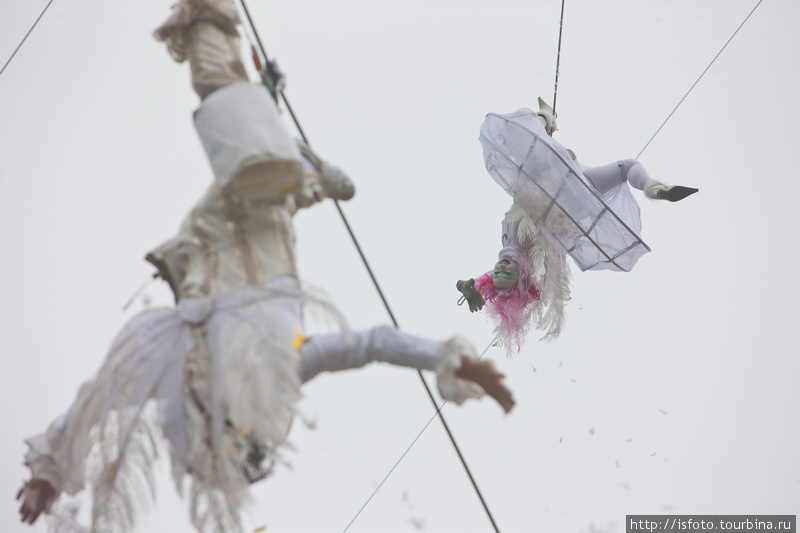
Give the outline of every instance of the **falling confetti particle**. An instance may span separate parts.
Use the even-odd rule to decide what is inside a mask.
[[[562,443],[563,441],[563,436],[559,438],[559,443]],[[800,484],[800,481],[799,482]]]
[[[262,533],[266,531],[268,527],[264,526],[260,526],[254,530],[254,533]]]
[[[615,465],[618,469],[619,468],[621,467],[621,463],[619,461],[615,461]]]
[[[652,457],[654,457],[655,456],[657,452],[654,451],[652,454],[649,455]]]
[[[315,430],[317,427],[317,421],[316,417],[311,417],[301,414],[300,417],[301,421],[306,428],[310,430]]]
[[[413,519],[413,518],[409,520],[409,521],[414,528],[419,530],[424,529],[424,519]]]
[[[595,432],[595,428],[591,428],[590,427],[589,432],[590,435],[594,435],[596,431]]]
[[[532,371],[534,374],[535,372],[536,374],[537,370],[535,366],[531,365]]]
[[[576,379],[572,378],[570,378],[570,380],[572,383],[576,383],[577,382]]]
[[[627,439],[626,438],[626,442],[629,442],[627,443],[633,442],[633,439],[631,438]]]
[[[558,367],[562,367],[563,365],[563,361],[560,361],[558,365]]]
[[[667,414],[667,412],[661,409],[659,409],[659,413],[660,412],[663,414]]]

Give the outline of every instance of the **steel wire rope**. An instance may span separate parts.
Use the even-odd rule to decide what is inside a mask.
[[[764,0],[759,0],[715,56],[709,64],[695,81],[651,137],[635,158],[638,159],[684,101],[722,53]]]
[[[344,529],[342,533],[346,533],[347,531],[381,488],[404,458],[444,407],[450,401],[444,400],[438,406],[436,411],[425,424],[403,453],[387,473],[362,506]],[[496,344],[499,338],[495,337],[487,346],[480,355],[478,359],[482,359],[490,347]]]
[[[559,73],[560,65],[560,61],[562,37],[564,14],[565,0],[562,0],[560,16],[558,41],[555,74],[553,103],[552,107],[554,118],[556,115],[556,105]]]
[[[14,51],[6,62],[0,70],[0,76],[4,72],[6,68],[15,56],[41,19],[50,6],[53,2],[53,0],[49,0],[47,4],[23,38],[17,46]]]
[[[470,470],[451,430],[439,408],[436,400],[421,370],[417,369],[418,375],[432,404],[437,410],[435,416],[438,416],[459,459],[496,533],[499,533],[499,529],[474,477]],[[399,329],[399,324],[363,251],[338,201],[334,200],[337,211],[375,287],[394,326]],[[256,40],[266,68],[270,67],[271,62],[251,16],[245,0],[239,0],[249,24],[251,30]],[[307,145],[311,146],[287,98],[283,89],[278,89],[274,95],[277,101],[279,93],[280,94],[301,137]]]

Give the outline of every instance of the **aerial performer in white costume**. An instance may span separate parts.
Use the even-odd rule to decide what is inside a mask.
[[[32,475],[19,491],[21,521],[32,524],[42,512],[58,515],[53,504],[63,495],[72,496],[92,487],[92,532],[127,531],[133,527],[137,509],[153,483],[153,462],[158,449],[167,448],[173,477],[180,492],[188,480],[192,522],[199,532],[240,532],[240,515],[250,484],[266,477],[281,457],[302,384],[322,373],[361,367],[373,361],[435,371],[441,396],[459,404],[487,393],[508,413],[515,403],[500,374],[491,363],[478,361],[475,348],[459,336],[440,342],[403,333],[390,326],[307,337],[303,335],[303,306],[321,309],[338,319],[334,306],[298,284],[292,217],[296,210],[327,197],[347,201],[355,192],[347,176],[292,140],[265,86],[250,84],[240,61],[236,11],[230,0],[181,0],[166,23],[155,32],[177,61],[189,60],[194,88],[203,100],[195,115],[196,126],[215,173],[215,182],[186,218],[177,236],[146,255],[175,293],[176,307],[143,311],[120,331],[96,377],[83,385],[70,409],[40,434],[29,439],[25,461]]]
[[[630,187],[643,191],[646,197],[657,200],[679,201],[696,192],[695,188],[666,185],[651,178],[640,162],[630,159],[592,168],[578,162],[573,152],[565,148],[551,137],[556,128],[556,117],[552,108],[539,98],[539,112],[524,108],[509,114],[488,114],[481,128],[480,136],[486,168],[494,180],[514,199],[502,223],[502,247],[493,270],[476,278],[458,281],[457,288],[473,313],[485,307],[495,326],[495,332],[510,354],[519,350],[531,325],[545,332],[544,339],[553,340],[561,333],[565,316],[564,307],[570,296],[570,275],[565,255],[569,254],[581,270],[603,270],[630,271],[641,256],[650,250],[641,238],[641,222],[639,206],[630,191]]]

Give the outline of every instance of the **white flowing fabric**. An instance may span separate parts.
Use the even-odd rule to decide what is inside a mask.
[[[523,108],[516,112],[504,115],[489,113],[481,127],[480,136],[486,168],[491,175],[538,226],[552,243],[570,255],[581,270],[606,270],[630,271],[641,256],[651,250],[640,238],[641,224],[639,207],[625,183],[602,195],[589,183],[567,150],[547,134],[536,112]]]
[[[304,172],[299,148],[291,138],[280,116],[276,105],[263,84],[236,83],[216,90],[203,100],[194,117],[196,129],[204,147],[218,184],[224,189],[231,188],[240,198],[255,199],[278,199],[300,188]]]
[[[292,277],[280,277],[264,288],[246,287],[211,297],[184,300],[174,308],[147,311],[134,318],[117,337],[95,379],[83,385],[70,411],[44,434],[28,440],[31,449],[25,457],[34,477],[48,480],[57,491],[75,495],[88,481],[93,487],[93,531],[126,531],[134,523],[135,511],[153,480],[153,465],[161,435],[168,441],[174,479],[179,488],[186,474],[191,474],[192,520],[200,531],[230,531],[239,529],[239,510],[246,499],[249,482],[245,472],[248,436],[254,436],[270,451],[270,461],[284,441],[300,394],[299,354],[294,345],[301,323],[300,293]]]
[[[320,373],[358,368],[375,361],[436,371],[441,397],[459,403],[484,395],[480,386],[456,377],[463,356],[478,359],[473,346],[457,337],[444,343],[406,334],[386,325],[348,334],[327,334],[305,340],[301,334],[301,302],[326,305],[307,294],[302,296],[293,278],[284,275],[265,287],[245,287],[212,297],[182,300],[175,308],[147,311],[134,318],[117,337],[95,379],[83,385],[72,408],[44,433],[29,439],[26,460],[34,478],[47,480],[58,492],[74,495],[90,484],[93,490],[92,531],[128,531],[133,527],[136,512],[152,489],[154,465],[162,440],[167,443],[176,487],[190,479],[191,520],[199,532],[240,532],[240,510],[247,500],[248,468],[259,468],[248,463],[252,436],[264,447],[267,464],[261,471],[268,474],[286,440],[301,385]]]

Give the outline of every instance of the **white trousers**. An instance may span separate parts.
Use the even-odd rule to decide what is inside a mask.
[[[651,178],[643,165],[635,159],[626,159],[617,162],[595,167],[581,167],[583,173],[587,176],[598,191],[604,195],[613,189],[626,181],[633,187],[639,190],[644,190],[645,181]]]

